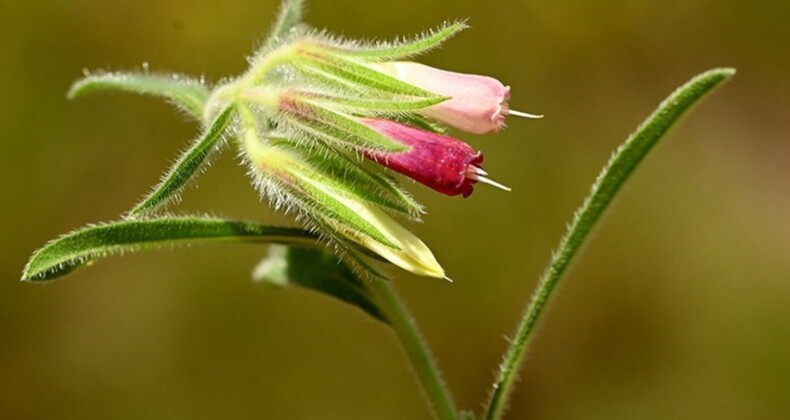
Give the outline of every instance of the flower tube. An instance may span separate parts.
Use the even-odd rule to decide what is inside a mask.
[[[479,181],[510,191],[508,188],[487,178],[487,174],[482,168],[483,154],[465,143],[454,138],[423,130],[385,119],[372,118],[362,120],[364,124],[390,139],[409,147],[408,151],[397,152],[363,151],[366,157],[384,166],[409,177],[437,191],[451,196],[460,195],[467,197],[473,192],[473,185]]]
[[[510,96],[510,88],[494,78],[486,76],[450,72],[414,62],[390,62],[376,65],[377,69],[398,79],[450,99],[438,104],[425,108],[422,113],[452,127],[474,134],[481,134],[500,131],[505,125],[507,115],[513,115],[531,118],[541,118],[541,116],[510,110],[508,103]]]

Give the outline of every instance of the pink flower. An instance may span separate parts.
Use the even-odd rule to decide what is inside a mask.
[[[423,110],[424,114],[450,126],[470,133],[479,134],[500,131],[504,126],[506,117],[510,114],[527,117],[541,117],[510,110],[507,102],[510,97],[510,87],[491,77],[450,72],[413,62],[391,62],[378,65],[379,69],[401,80],[442,96],[447,96],[448,100]]]
[[[402,152],[365,151],[366,157],[384,166],[413,179],[439,192],[452,196],[460,194],[467,198],[473,191],[473,185],[479,181],[507,190],[509,189],[485,177],[486,173],[482,168],[483,154],[462,141],[450,137],[419,129],[384,119],[362,119],[364,124],[382,134],[402,144],[409,146],[410,150]]]

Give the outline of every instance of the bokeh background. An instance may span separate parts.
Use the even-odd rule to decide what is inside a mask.
[[[462,407],[479,411],[525,301],[571,215],[612,150],[674,88],[705,68],[735,66],[740,73],[682,122],[637,171],[576,263],[542,324],[513,401],[510,419],[635,419],[785,419],[790,411],[790,4],[784,0],[660,2],[626,1],[335,0],[310,2],[308,22],[356,37],[387,37],[415,33],[447,19],[468,17],[473,28],[423,60],[442,68],[493,75],[513,86],[512,108],[548,115],[543,121],[513,120],[502,135],[464,138],[486,152],[487,170],[515,190],[510,194],[481,186],[468,200],[439,196],[415,184],[412,190],[431,210],[424,224],[412,228],[426,240],[454,279],[454,284],[397,273],[396,285],[409,303]],[[64,93],[84,68],[169,70],[205,76],[211,82],[243,71],[247,55],[267,28],[277,7],[275,0],[142,2],[127,0],[9,1],[0,3],[0,160],[2,230],[0,251],[0,419],[312,418],[341,419],[428,419],[429,413],[397,343],[389,331],[353,308],[303,290],[273,290],[250,281],[250,271],[265,250],[253,245],[208,246],[112,258],[45,287],[17,281],[28,255],[51,238],[88,223],[115,219],[155,182],[177,152],[195,133],[195,126],[154,99],[118,94],[67,102]],[[232,153],[226,153],[184,197],[182,209],[263,221],[280,221],[257,198]]]

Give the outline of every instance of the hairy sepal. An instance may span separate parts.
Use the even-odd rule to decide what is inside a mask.
[[[295,42],[292,47],[295,53],[290,65],[297,70],[309,70],[304,74],[317,73],[323,75],[327,78],[341,80],[348,84],[400,95],[407,95],[428,98],[437,98],[435,94],[381,72],[367,65],[364,60],[346,56],[331,49],[324,48],[320,45],[308,42]]]
[[[304,136],[309,137],[319,134],[319,136],[341,147],[352,150],[375,150],[385,152],[400,152],[408,150],[408,147],[389,138],[364,125],[351,115],[339,110],[328,107],[326,103],[317,102],[309,98],[301,97],[297,95],[287,99],[288,103],[277,116],[285,125],[302,132]]]
[[[340,150],[322,142],[317,142],[306,148],[300,142],[288,139],[268,139],[274,145],[305,154],[305,158],[313,164],[315,169],[319,171],[328,178],[341,180],[351,193],[363,199],[379,206],[392,214],[403,217],[413,221],[419,221],[420,215],[424,213],[424,208],[392,178],[387,175],[370,169],[367,161],[356,153]]]
[[[420,275],[444,277],[443,271],[425,244],[376,205],[359,196],[341,180],[318,171],[300,152],[279,147],[266,142],[258,142],[249,155],[253,173],[257,174],[258,184],[266,195],[274,196],[275,200],[285,200],[288,208],[296,208],[307,222],[339,239],[340,244],[346,246],[351,241],[383,257],[394,264]]]
[[[350,57],[372,61],[390,61],[401,60],[426,53],[440,46],[445,42],[468,27],[466,23],[462,21],[446,22],[440,26],[410,39],[398,39],[391,41],[367,42],[341,39],[325,36],[322,41],[331,49],[337,53]]]

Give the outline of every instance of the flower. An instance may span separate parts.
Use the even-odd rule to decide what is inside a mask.
[[[473,191],[473,185],[479,181],[507,190],[510,189],[485,177],[487,173],[482,169],[483,154],[460,140],[432,132],[419,129],[386,119],[376,118],[362,119],[362,123],[381,134],[399,143],[409,147],[409,150],[400,152],[362,151],[366,157],[384,166],[409,177],[439,192],[452,196],[460,194],[467,198]]]
[[[470,133],[481,134],[501,130],[508,112],[507,100],[510,96],[510,88],[492,77],[451,72],[412,62],[391,62],[379,65],[381,70],[399,79],[430,91],[436,94],[448,97],[446,101],[423,110],[424,114],[453,127]]]
[[[486,76],[450,72],[414,62],[389,62],[375,65],[377,69],[398,79],[450,99],[432,106],[421,111],[426,115],[452,127],[474,134],[481,134],[500,131],[505,125],[505,119],[509,114],[532,118],[542,117],[510,110],[507,102],[510,97],[510,88],[494,78]]]

